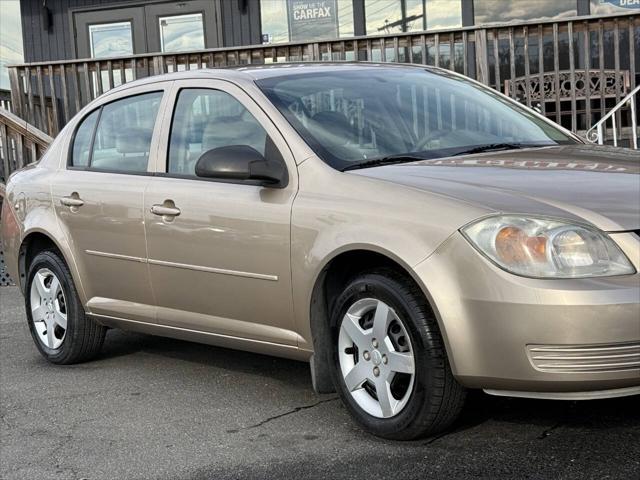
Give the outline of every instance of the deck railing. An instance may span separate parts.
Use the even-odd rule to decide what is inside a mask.
[[[0,108],[0,184],[6,183],[6,180],[11,172],[39,159],[52,141],[51,137],[5,109]]]
[[[415,63],[438,66],[457,71],[507,93],[530,106],[537,106],[546,115],[576,132],[584,132],[640,82],[640,67],[638,57],[640,46],[640,15],[636,13],[604,17],[581,17],[555,22],[463,28],[454,30],[410,33],[309,42],[213,49],[175,54],[146,54],[121,57],[24,64],[10,67],[12,106],[14,113],[54,137],[68,120],[87,103],[108,89],[135,79],[173,71],[239,65],[300,61],[382,61]]]
[[[3,183],[11,172],[39,158],[57,133],[80,109],[105,91],[136,79],[180,70],[271,63],[309,61],[362,61],[415,63],[447,68],[464,74],[515,98],[575,132],[585,134],[593,125],[599,125],[597,141],[624,144],[624,138],[636,138],[640,94],[609,115],[614,129],[605,130],[606,123],[598,121],[640,83],[640,14],[635,13],[602,17],[579,17],[556,22],[530,23],[465,28],[443,31],[417,32],[312,42],[225,48],[170,54],[146,54],[123,57],[33,63],[9,67],[11,92],[0,91],[0,198]]]

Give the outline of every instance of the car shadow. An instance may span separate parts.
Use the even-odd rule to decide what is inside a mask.
[[[459,420],[446,434],[471,429],[490,421],[539,427],[538,439],[543,440],[559,427],[569,427],[586,428],[590,430],[606,429],[617,426],[640,427],[640,413],[638,396],[582,401],[565,401],[499,397],[486,394],[480,391],[471,391]]]
[[[230,349],[164,337],[127,332],[113,329],[108,331],[102,352],[96,361],[115,360],[121,357],[143,353],[164,357],[230,371],[246,374],[260,375],[264,377],[299,385],[303,384],[311,386],[308,363],[238,350]]]
[[[586,401],[561,401],[500,397],[489,395],[479,391],[470,391],[460,417],[451,428],[434,437],[423,439],[420,443],[435,443],[442,438],[479,427],[488,422],[527,426],[536,429],[538,439],[544,440],[560,427],[573,427],[592,430],[599,430],[622,426],[636,428],[640,427],[640,412],[638,396]],[[141,353],[198,364],[241,374],[250,374],[301,387],[312,389],[308,363],[302,362],[162,337],[110,330],[101,355],[96,362],[116,360],[120,358]]]

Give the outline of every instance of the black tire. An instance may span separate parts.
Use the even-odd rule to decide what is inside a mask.
[[[412,280],[394,270],[385,268],[363,273],[351,280],[334,304],[331,317],[332,339],[332,374],[336,389],[354,419],[367,431],[377,436],[397,440],[411,440],[441,432],[451,425],[459,415],[464,403],[466,391],[455,379],[450,368],[439,327],[431,309],[422,292]],[[359,406],[346,387],[339,363],[338,340],[341,323],[350,306],[362,298],[374,298],[382,301],[395,310],[411,340],[415,362],[415,374],[412,393],[403,409],[392,418],[379,418],[369,414]]]
[[[36,255],[29,268],[25,296],[26,309],[30,332],[39,351],[47,360],[55,364],[65,365],[83,362],[92,359],[99,353],[105,338],[106,328],[86,316],[83,306],[80,301],[70,272],[65,262],[55,250],[44,250]],[[55,349],[48,348],[39,338],[33,321],[31,305],[31,286],[37,272],[43,268],[50,270],[59,280],[66,300],[67,328],[61,345]]]

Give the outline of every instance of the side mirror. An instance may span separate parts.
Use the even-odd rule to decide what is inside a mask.
[[[260,185],[276,188],[285,188],[287,181],[287,173],[283,163],[276,161],[269,161],[258,151],[248,145],[231,145],[212,149],[205,152],[199,157],[195,167],[195,172],[198,177],[209,178],[216,178],[222,180],[236,180],[255,181]]]

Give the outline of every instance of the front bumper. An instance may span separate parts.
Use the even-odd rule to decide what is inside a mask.
[[[547,280],[524,278],[506,272],[493,265],[478,253],[460,234],[456,233],[415,269],[430,296],[440,323],[453,373],[461,384],[471,388],[482,388],[496,394],[552,398],[592,398],[596,391],[611,391],[610,396],[617,396],[615,391],[639,393],[628,388],[640,386],[640,274],[595,279]],[[639,271],[640,239],[631,233],[615,235],[616,239]]]

